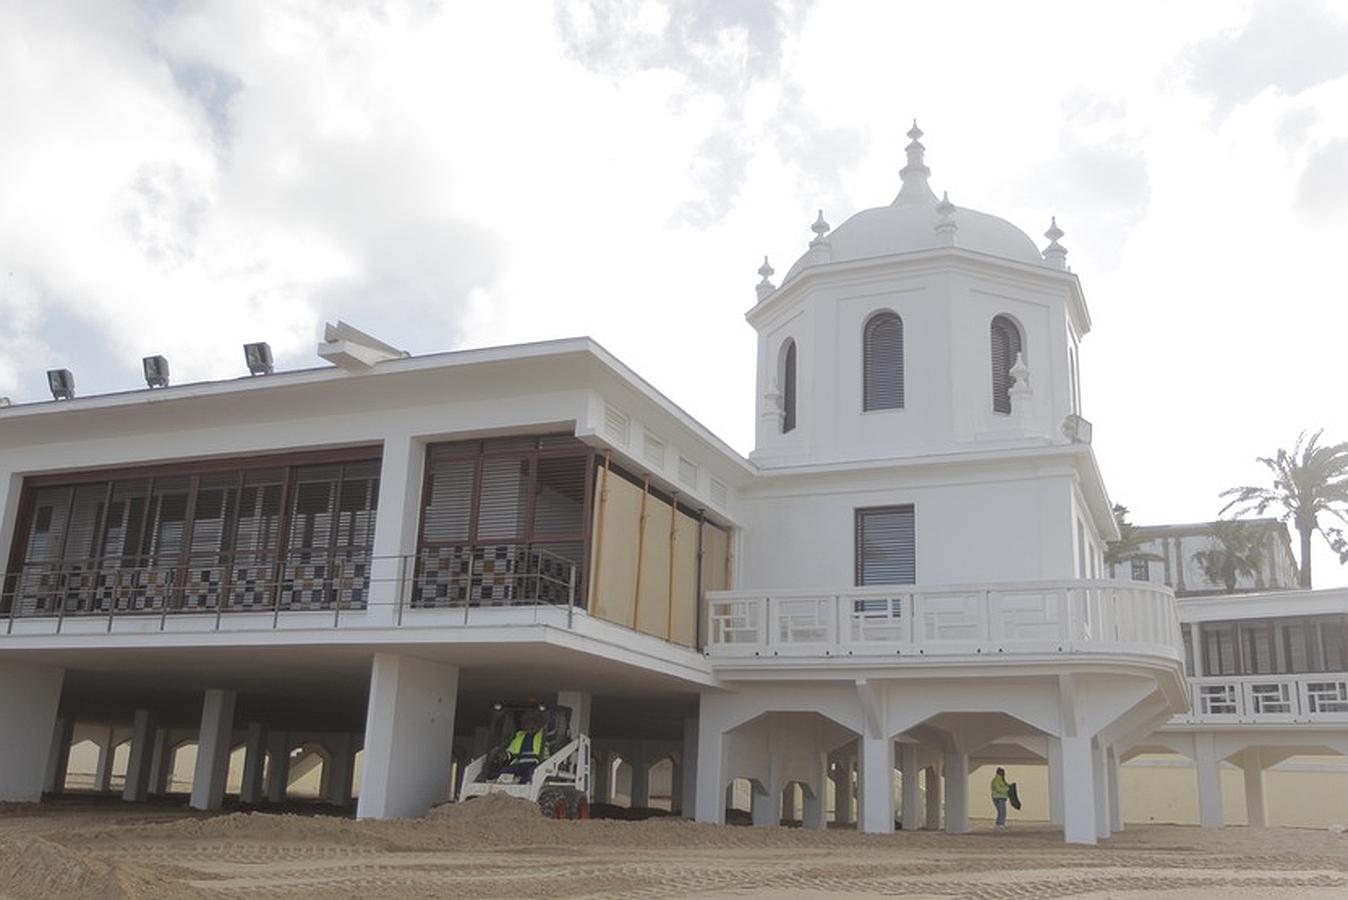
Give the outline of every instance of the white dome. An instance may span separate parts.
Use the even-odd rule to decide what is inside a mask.
[[[1024,232],[1004,219],[969,209],[946,205],[947,222],[954,224],[953,240],[936,226],[943,224],[942,203],[928,185],[929,170],[923,162],[924,147],[916,140],[922,134],[915,126],[909,134],[913,139],[907,148],[908,163],[901,172],[903,187],[891,205],[864,210],[852,216],[836,229],[814,242],[789,270],[783,284],[809,266],[866,259],[951,246],[1018,262],[1042,266],[1048,265],[1033,240]]]

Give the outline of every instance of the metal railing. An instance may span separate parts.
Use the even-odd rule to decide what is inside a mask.
[[[330,614],[335,628],[345,614],[384,610],[392,624],[401,625],[407,613],[419,610],[464,610],[489,607],[565,607],[571,615],[581,597],[581,562],[540,547],[517,544],[464,545],[427,549],[409,555],[375,556],[363,550],[297,551],[278,561],[217,557],[167,565],[117,566],[114,559],[56,563],[31,563],[4,579],[0,602],[5,634],[61,632],[68,622],[106,621],[106,631],[113,632],[115,622],[158,620],[160,630],[170,630],[171,623],[185,620],[210,621],[212,630],[228,629],[227,620],[269,615],[274,628],[283,613]]]
[[[1173,594],[1168,588],[1133,582],[1077,580],[1069,581],[940,587],[894,586],[844,589],[834,592],[783,591],[710,593],[707,600],[707,654],[713,657],[1042,653],[1119,650],[1157,653],[1182,662],[1183,648]]]
[[[1176,721],[1216,723],[1348,722],[1348,673],[1308,673],[1291,675],[1218,676],[1189,679],[1192,702],[1192,712],[1176,717]]]

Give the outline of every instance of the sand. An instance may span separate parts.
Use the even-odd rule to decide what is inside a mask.
[[[171,807],[69,802],[21,810],[0,810],[0,898],[116,898],[122,900],[245,898],[512,898],[525,896],[662,898],[877,897],[1048,898],[1052,897],[1265,900],[1274,897],[1348,897],[1348,836],[1328,832],[1292,829],[1204,831],[1186,826],[1135,826],[1098,847],[1068,847],[1045,825],[1023,825],[999,833],[978,822],[973,834],[958,836],[913,832],[885,835],[700,825],[669,817],[641,821],[552,821],[523,801],[494,797],[438,808],[421,821],[357,822],[342,817],[237,813],[207,816]]]

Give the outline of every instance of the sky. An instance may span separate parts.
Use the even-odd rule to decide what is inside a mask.
[[[1111,495],[1143,524],[1215,518],[1222,488],[1263,480],[1256,461],[1311,429],[1348,441],[1348,406],[1341,400],[1348,293],[1342,268],[1348,237],[1348,2],[896,3],[719,0],[510,2],[29,2],[0,0],[0,393],[20,402],[46,399],[45,369],[72,368],[80,395],[141,387],[140,357],[167,355],[176,382],[241,375],[243,342],[269,340],[281,369],[311,367],[322,323],[342,318],[413,354],[589,334],[743,453],[752,449],[755,339],[744,319],[765,253],[781,275],[805,249],[818,208],[833,223],[893,199],[911,120],[921,122],[933,187],[956,203],[1004,217],[1038,239],[1055,214],[1094,319],[1082,352],[1083,406]],[[1348,584],[1348,572],[1323,546],[1314,558],[1317,586]]]

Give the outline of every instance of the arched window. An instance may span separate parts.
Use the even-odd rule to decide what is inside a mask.
[[[1009,316],[999,315],[993,318],[990,328],[993,408],[994,412],[1007,414],[1011,413],[1010,391],[1013,381],[1010,372],[1015,363],[1017,356],[1023,352],[1023,341],[1019,327]]]
[[[794,340],[788,339],[782,348],[781,359],[780,386],[782,410],[782,433],[788,433],[796,428],[796,373],[797,361],[796,346]]]
[[[894,312],[884,311],[872,315],[865,324],[863,334],[863,411],[904,408],[904,356],[902,319]]]

